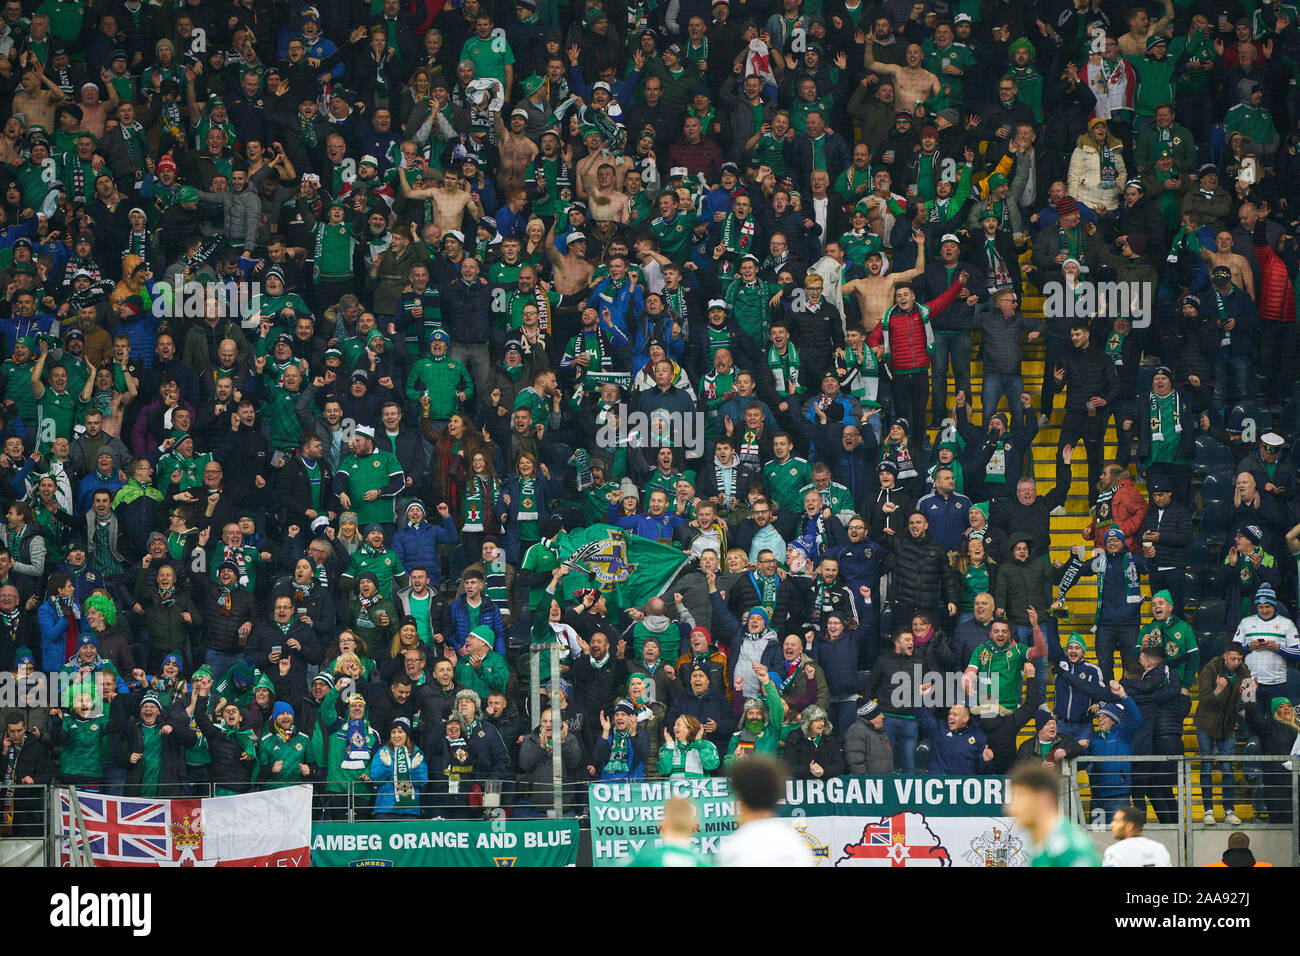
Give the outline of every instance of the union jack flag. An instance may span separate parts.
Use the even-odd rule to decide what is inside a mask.
[[[90,850],[97,865],[154,865],[171,860],[171,801],[107,796],[78,792]],[[65,793],[61,798],[62,824],[66,835],[61,861],[67,863],[71,846],[81,844],[72,819],[71,802]]]

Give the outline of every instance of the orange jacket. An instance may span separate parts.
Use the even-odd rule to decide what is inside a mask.
[[[1140,548],[1141,544],[1138,534],[1149,506],[1147,499],[1139,492],[1130,476],[1126,475],[1120,479],[1109,502],[1109,517],[1101,515],[1083,531],[1083,538],[1092,540],[1097,548],[1103,548],[1105,534],[1112,524],[1118,524],[1125,535],[1129,550],[1135,554]]]

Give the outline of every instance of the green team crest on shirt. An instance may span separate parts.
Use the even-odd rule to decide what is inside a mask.
[[[607,592],[613,591],[618,584],[625,582],[636,569],[636,565],[629,562],[627,539],[622,531],[613,532],[605,539],[591,542],[579,548],[564,562],[570,566],[586,570],[600,582],[601,590]]]

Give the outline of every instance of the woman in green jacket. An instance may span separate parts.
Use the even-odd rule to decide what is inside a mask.
[[[664,743],[660,750],[657,764],[659,773],[670,780],[696,779],[709,776],[720,762],[715,745],[704,739],[703,725],[694,716],[682,715],[676,721],[672,732],[664,727]]]

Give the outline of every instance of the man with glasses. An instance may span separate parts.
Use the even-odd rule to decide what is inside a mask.
[[[767,498],[759,497],[753,503],[748,517],[737,526],[732,542],[734,547],[739,548],[745,551],[751,564],[757,562],[759,554],[764,550],[769,550],[776,554],[784,554],[786,545],[784,537],[777,531],[773,522],[774,516],[771,503]]]

